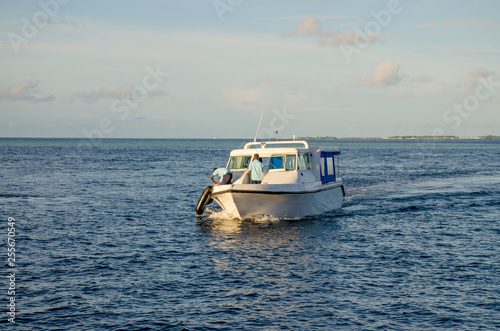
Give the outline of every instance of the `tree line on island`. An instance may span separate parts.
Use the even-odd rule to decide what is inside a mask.
[[[484,136],[467,137],[447,136],[393,136],[386,138],[389,139],[500,139],[500,136],[488,135]]]
[[[492,135],[479,136],[469,137],[461,137],[449,135],[450,136],[414,136],[408,135],[410,136],[391,136],[384,139],[500,139],[500,136]],[[305,136],[303,137],[297,137],[294,139],[309,140],[323,140],[346,139],[383,139],[385,138],[373,137],[359,137],[345,138],[341,138],[330,136]]]

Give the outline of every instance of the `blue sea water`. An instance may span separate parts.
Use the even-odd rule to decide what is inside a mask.
[[[320,146],[337,146],[342,149],[341,170],[347,193],[343,208],[323,215],[290,221],[272,219],[230,220],[212,204],[202,219],[195,218],[195,206],[202,191],[210,182],[211,169],[225,164],[231,149],[243,147],[243,140],[101,140],[90,146],[82,140],[60,139],[0,139],[0,219],[4,224],[0,237],[4,257],[0,317],[2,329],[31,330],[442,330],[500,330],[500,144],[498,140],[458,141],[361,141],[339,140],[310,142]],[[7,220],[15,217],[16,263],[15,325],[8,321]]]

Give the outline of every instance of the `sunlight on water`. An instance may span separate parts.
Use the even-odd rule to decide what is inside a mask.
[[[78,140],[0,139],[0,210],[4,219],[16,217],[16,252],[19,256],[19,318],[21,330],[74,330],[282,330],[495,330],[500,329],[498,293],[500,281],[499,249],[500,141],[438,143],[424,152],[412,142],[378,141],[374,142],[324,141],[316,145],[341,147],[343,152],[342,170],[346,194],[343,209],[294,221],[264,216],[243,220],[232,218],[213,202],[196,221],[194,209],[202,191],[209,184],[213,165],[225,164],[230,150],[243,146],[242,141],[164,140],[104,140],[100,147],[77,150]]]
[[[211,222],[211,226],[212,231],[216,231],[220,233],[237,233],[241,231],[241,220],[235,219],[237,218],[232,218],[229,214],[222,210],[218,210],[210,208],[206,209],[207,216],[202,219]]]
[[[207,219],[212,220],[218,220],[222,221],[225,220],[229,220],[234,221],[239,219],[235,218],[234,218],[226,212],[222,210],[218,209],[207,208],[206,213],[208,214]],[[247,219],[247,221],[251,221],[257,223],[266,223],[277,222],[281,219],[271,216],[267,215],[257,215],[257,216],[250,218],[252,219]]]
[[[217,209],[213,209],[209,207],[206,209],[207,219],[212,220],[238,220],[234,218],[229,214],[223,210]]]
[[[259,215],[249,219],[253,222],[258,223],[271,223],[280,221],[280,219],[272,216],[266,215]]]

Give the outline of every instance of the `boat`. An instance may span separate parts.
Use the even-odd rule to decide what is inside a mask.
[[[232,150],[226,167],[234,174],[232,184],[207,186],[199,200],[196,210],[198,215],[202,215],[206,206],[213,199],[230,217],[240,219],[249,219],[264,216],[268,216],[280,219],[296,219],[325,213],[342,207],[345,191],[340,174],[339,156],[341,151],[337,148],[321,148],[311,147],[306,140],[285,140],[281,141],[253,142],[246,143],[243,149]],[[258,184],[251,184],[251,174],[247,169],[255,154],[258,154],[264,168],[262,182]]]

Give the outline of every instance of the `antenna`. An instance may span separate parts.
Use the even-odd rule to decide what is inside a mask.
[[[260,126],[264,112],[264,110],[263,108],[261,115],[258,126],[256,134],[254,140],[254,142],[256,142],[258,133],[260,128]]]

